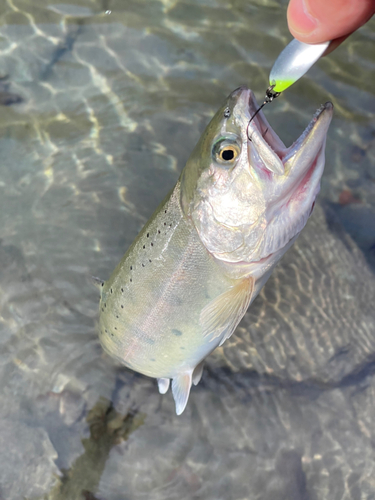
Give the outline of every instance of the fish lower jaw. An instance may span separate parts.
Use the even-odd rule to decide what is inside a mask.
[[[242,259],[239,253],[222,255],[218,254],[213,254],[216,259],[226,270],[229,275],[236,279],[251,276],[256,279],[260,278],[271,269],[293,244],[305,226],[312,213],[315,203],[315,201],[320,189],[319,181],[314,188],[310,196],[296,207],[290,207],[289,213],[285,213],[280,217],[274,216],[268,224],[261,240],[251,251],[246,252],[246,240],[241,251]]]
[[[279,217],[275,217],[269,225],[262,241],[258,248],[257,256],[253,256],[257,259],[252,261],[259,266],[264,265],[268,259],[273,258],[277,255],[278,260],[291,246],[290,242],[295,240],[305,226],[312,212],[319,189],[319,186],[315,196],[311,197],[289,211],[283,214]]]
[[[317,186],[316,192],[304,205],[299,212],[294,212],[300,215],[296,217],[286,215],[282,221],[275,219],[270,224],[257,248],[249,255],[242,260],[237,262],[221,261],[222,265],[229,270],[231,275],[236,278],[251,276],[255,279],[259,279],[266,273],[270,272],[281,258],[293,244],[305,226],[313,210],[316,197],[319,191],[319,186]]]
[[[314,205],[320,189],[320,182],[324,167],[324,163],[317,157],[300,181],[295,183],[283,197],[285,199],[273,207],[273,214],[268,223],[262,239],[256,250],[252,255],[254,262],[261,264],[276,252],[285,252],[284,247],[288,244],[290,240],[295,239],[305,226],[313,210]]]

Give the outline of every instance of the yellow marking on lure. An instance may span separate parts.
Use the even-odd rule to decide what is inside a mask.
[[[288,88],[299,79],[317,62],[327,49],[331,42],[330,41],[318,44],[307,44],[293,39],[284,49],[277,58],[271,70],[269,79],[273,92],[280,93]]]

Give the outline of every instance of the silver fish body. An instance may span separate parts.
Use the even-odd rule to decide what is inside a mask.
[[[187,163],[176,186],[147,223],[101,290],[99,336],[104,349],[131,369],[158,379],[159,392],[166,393],[171,379],[177,414],[181,414],[186,405],[192,383],[199,383],[205,357],[229,337],[264,284],[278,261],[295,240],[311,213],[323,171],[325,139],[332,113],[332,106],[329,102],[319,110],[299,140],[288,149],[270,128],[262,112],[248,125],[250,118],[258,107],[251,90],[244,87],[233,92],[208,126]]]

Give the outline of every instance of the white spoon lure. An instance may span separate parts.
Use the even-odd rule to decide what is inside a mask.
[[[284,49],[277,58],[271,70],[269,79],[270,85],[267,89],[264,102],[250,120],[250,123],[256,115],[267,103],[271,102],[285,90],[302,77],[324,53],[332,41],[316,44],[307,44],[293,39]]]
[[[281,93],[302,77],[325,52],[331,42],[330,41],[318,44],[307,44],[293,39],[284,49],[277,58],[271,70],[269,80],[274,92]]]

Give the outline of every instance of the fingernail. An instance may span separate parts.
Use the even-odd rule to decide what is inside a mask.
[[[293,29],[295,33],[305,34],[309,34],[313,32],[317,28],[319,23],[317,19],[312,15],[309,8],[309,4],[308,0],[293,0],[289,6],[289,23]]]

